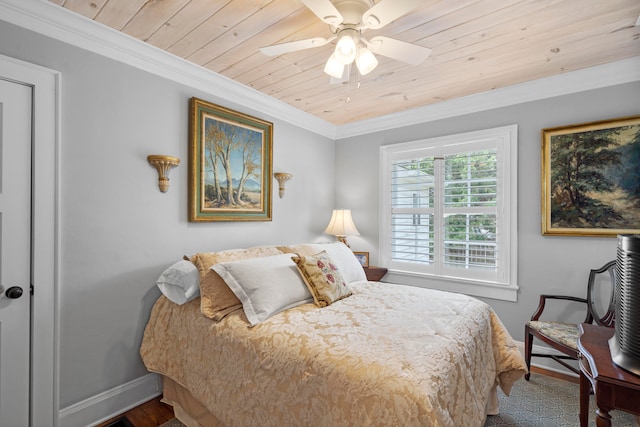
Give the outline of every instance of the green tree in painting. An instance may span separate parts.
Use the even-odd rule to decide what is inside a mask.
[[[605,129],[600,130],[553,136],[551,140],[551,181],[554,185],[551,189],[551,210],[552,222],[559,226],[595,227],[621,217],[612,207],[593,197],[593,193],[612,191],[615,183],[607,172],[608,168],[620,164],[621,159],[620,152],[616,150],[618,143],[615,137],[620,134],[618,129]]]
[[[622,156],[626,159],[626,167],[621,170],[621,175],[619,179],[621,187],[628,193],[638,199],[640,199],[640,129],[631,142],[625,146]]]

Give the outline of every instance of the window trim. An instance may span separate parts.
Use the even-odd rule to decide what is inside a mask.
[[[518,262],[517,245],[517,134],[518,128],[516,124],[507,126],[380,146],[380,215],[379,232],[381,265],[390,269],[387,277],[390,281],[424,287],[510,301],[517,301],[517,268]],[[499,156],[498,180],[504,200],[502,207],[503,212],[507,214],[509,223],[505,228],[510,236],[501,244],[504,256],[501,262],[507,267],[501,271],[506,275],[500,282],[487,281],[463,278],[457,278],[416,270],[400,269],[392,265],[390,258],[391,248],[391,190],[391,162],[397,159],[407,158],[407,153],[416,158],[433,155],[434,150],[447,152],[454,146],[471,143],[474,149],[485,146],[486,141],[497,141]]]

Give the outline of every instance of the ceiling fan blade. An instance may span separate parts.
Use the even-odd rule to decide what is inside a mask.
[[[406,14],[422,4],[424,0],[383,0],[376,4],[363,14],[362,23],[368,28],[375,29],[379,29],[398,18]]]
[[[343,21],[343,17],[336,7],[332,4],[330,0],[301,0],[304,5],[309,9],[325,23],[335,26],[340,25]]]
[[[267,56],[276,56],[291,52],[312,48],[322,46],[332,41],[335,37],[333,37],[326,39],[319,37],[307,39],[273,45],[260,48],[260,51]]]
[[[431,49],[429,48],[406,42],[382,36],[376,36],[369,40],[364,40],[370,50],[374,53],[407,63],[414,65],[418,65],[424,61],[431,53]]]

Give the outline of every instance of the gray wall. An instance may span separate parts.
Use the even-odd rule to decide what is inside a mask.
[[[264,244],[290,244],[329,238],[321,235],[330,218],[334,200],[334,141],[297,127],[273,120],[266,112],[249,111],[229,100],[210,95],[0,21],[0,53],[62,72],[62,109],[60,239],[59,265],[61,270],[60,297],[60,404],[63,408],[147,374],[138,354],[142,334],[151,306],[159,295],[154,282],[164,269],[184,254]],[[293,173],[293,179],[287,183],[285,198],[277,197],[277,183],[274,179],[273,218],[272,222],[242,223],[189,223],[187,218],[188,176],[188,99],[193,96],[274,122],[273,170]],[[147,154],[169,154],[181,158],[180,166],[170,171],[170,190],[164,194],[158,191],[157,172],[146,161]]]
[[[540,293],[572,295],[586,297],[586,283],[590,269],[599,267],[616,257],[616,239],[603,237],[572,237],[542,236],[541,231],[541,129],[640,114],[640,82],[627,84],[532,102],[361,136],[341,139],[336,144],[336,178],[337,186],[336,205],[352,209],[353,217],[362,236],[349,238],[352,249],[371,252],[371,263],[376,263],[378,255],[379,146],[514,124],[518,124],[518,237],[519,241],[518,284],[520,288],[517,303],[487,299],[515,339],[523,342],[524,324],[536,309]],[[574,313],[582,308],[578,303],[564,310],[549,308],[569,320],[579,321]]]

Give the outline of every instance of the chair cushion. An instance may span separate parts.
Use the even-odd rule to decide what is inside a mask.
[[[528,323],[529,327],[535,330],[546,337],[554,341],[562,344],[577,351],[577,340],[579,336],[579,329],[577,324],[549,321],[529,321]]]

